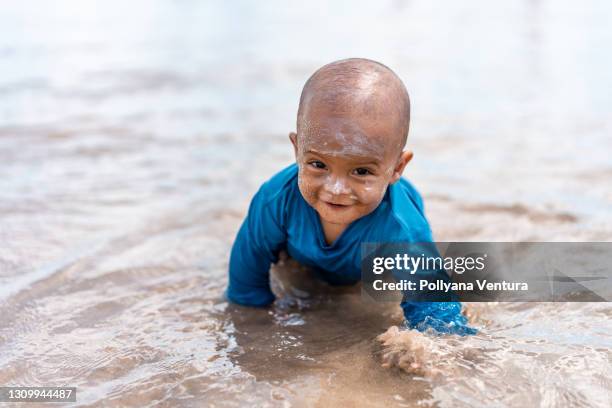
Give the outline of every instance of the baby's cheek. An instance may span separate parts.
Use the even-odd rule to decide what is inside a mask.
[[[305,200],[310,201],[314,199],[315,195],[316,187],[308,177],[309,176],[305,176],[303,171],[300,167],[298,174],[298,186]]]
[[[386,183],[366,182],[360,190],[359,197],[361,202],[368,205],[378,205],[384,196],[386,189]]]

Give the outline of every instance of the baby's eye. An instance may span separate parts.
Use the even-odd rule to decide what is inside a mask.
[[[373,173],[369,170],[366,168],[356,168],[354,171],[355,174],[359,176],[361,176],[372,175]]]
[[[317,160],[309,162],[309,164],[318,169],[325,169],[326,167],[326,166],[323,162]]]

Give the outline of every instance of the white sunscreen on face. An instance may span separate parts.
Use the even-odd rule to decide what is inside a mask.
[[[328,176],[325,182],[325,186],[326,190],[335,195],[345,194],[349,194],[350,190],[348,187],[340,178],[336,177],[335,180],[332,177]]]

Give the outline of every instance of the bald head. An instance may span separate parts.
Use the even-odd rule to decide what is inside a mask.
[[[410,107],[409,96],[403,83],[395,73],[384,65],[369,59],[353,58],[338,61],[328,64],[319,69],[309,78],[304,87],[301,94],[297,120],[297,127],[298,135],[302,133],[302,129],[308,126],[308,119],[313,110],[319,111],[323,110],[338,116],[354,115],[374,121],[384,121],[391,125],[393,135],[386,136],[397,140],[403,148],[407,138],[410,116]]]

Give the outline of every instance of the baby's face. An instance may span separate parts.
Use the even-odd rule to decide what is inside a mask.
[[[346,225],[368,214],[378,207],[384,196],[388,185],[398,180],[405,165],[409,158],[403,162],[401,152],[401,137],[392,133],[397,131],[386,121],[376,120],[358,115],[344,114],[340,116],[327,113],[310,111],[298,136],[292,133],[291,138],[296,150],[296,157],[299,168],[299,188],[304,198],[318,213],[323,220],[329,223]]]

